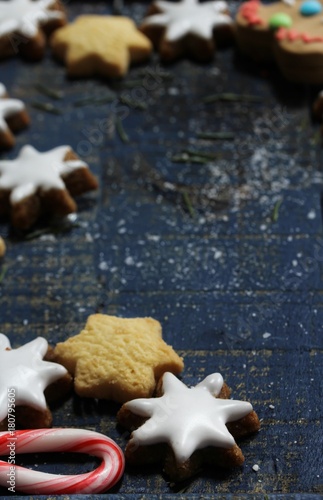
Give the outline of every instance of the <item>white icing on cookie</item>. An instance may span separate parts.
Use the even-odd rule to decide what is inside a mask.
[[[282,0],[283,2],[284,3],[289,6],[294,6],[295,4],[295,0]]]
[[[8,160],[0,161],[0,189],[11,190],[10,199],[11,203],[16,203],[33,194],[39,189],[48,190],[53,188],[60,189],[66,189],[62,178],[77,169],[88,167],[86,163],[80,160],[73,160],[63,161],[67,153],[72,149],[68,146],[60,146],[46,152],[42,153],[38,151],[30,145],[26,145],[21,150],[18,156],[15,160]]]
[[[174,42],[189,34],[197,36],[206,39],[213,39],[213,28],[232,24],[232,19],[227,13],[228,6],[226,2],[221,0],[211,1],[200,3],[196,0],[185,0],[175,3],[162,0],[158,0],[154,3],[162,12],[143,19],[143,25],[152,25],[161,26],[166,28],[166,32],[165,36],[168,41]]]
[[[52,362],[43,361],[43,358],[47,351],[48,345],[46,339],[39,337],[17,349],[7,350],[11,349],[9,339],[4,335],[0,333],[0,422],[7,417],[8,411],[8,393],[14,393],[9,389],[14,389],[15,401],[15,406],[24,405],[33,407],[40,410],[46,410],[46,402],[44,394],[45,388],[50,384],[65,375],[67,371],[63,366]]]
[[[40,26],[48,21],[65,17],[63,13],[57,10],[50,10],[50,7],[54,5],[54,0],[0,0],[0,37],[11,33],[16,32],[28,38],[34,37],[37,33]]]
[[[8,98],[1,98],[0,101],[0,131],[6,131],[8,128],[6,121],[9,118],[15,114],[20,112],[24,110],[25,108],[24,104],[21,100]]]
[[[1,98],[6,96],[7,92],[6,88],[0,81],[0,96]]]
[[[164,442],[168,443],[172,447],[178,464],[184,463],[192,454],[195,450],[211,446],[225,448],[231,448],[235,443],[234,438],[229,432],[225,424],[239,419],[247,415],[252,411],[251,403],[234,400],[216,398],[222,388],[223,382],[222,376],[216,373],[209,376],[196,386],[192,388],[188,388],[172,374],[168,372],[163,375],[163,396],[158,398],[132,400],[125,405],[131,412],[144,417],[150,417],[143,425],[133,432],[131,440],[140,446]]]

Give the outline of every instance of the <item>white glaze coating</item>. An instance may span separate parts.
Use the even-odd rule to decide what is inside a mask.
[[[165,38],[170,42],[174,42],[189,34],[197,36],[206,39],[213,39],[213,28],[232,24],[232,19],[226,12],[228,8],[227,3],[221,0],[211,1],[200,3],[196,0],[184,0],[175,3],[164,0],[158,0],[154,3],[162,12],[149,16],[143,20],[143,25],[152,25],[161,26],[166,28]]]
[[[29,38],[33,37],[38,33],[39,26],[53,19],[60,19],[64,17],[63,13],[59,11],[50,9],[54,2],[54,0],[0,0],[0,36],[8,35],[10,33],[16,32]]]
[[[15,114],[25,110],[25,104],[20,100],[16,99],[6,98],[7,92],[5,85],[0,82],[0,131],[4,131],[8,130],[8,125],[7,127],[6,119],[10,117]]]
[[[47,351],[48,345],[46,339],[39,337],[28,343],[16,349],[6,350],[11,349],[9,339],[4,335],[0,333],[0,422],[8,415],[8,390],[13,387],[15,391],[15,405],[27,405],[40,410],[46,409],[46,402],[44,394],[44,389],[50,384],[65,375],[67,371],[63,366],[52,362],[43,361],[43,358]]]
[[[23,102],[21,100],[8,98],[1,98],[0,101],[0,131],[4,131],[8,130],[8,126],[7,125],[6,120],[15,114],[25,110],[25,106]]]
[[[74,160],[64,161],[65,154],[71,149],[69,146],[60,146],[43,153],[38,151],[30,145],[26,145],[21,150],[18,156],[15,160],[6,160],[0,161],[0,189],[5,189],[11,191],[10,199],[11,203],[16,203],[33,194],[39,189],[47,190],[52,188],[65,189],[64,181],[60,178],[79,168],[87,168],[87,164],[80,160]]]
[[[143,425],[133,432],[131,440],[139,446],[165,442],[172,447],[178,464],[184,463],[192,454],[196,450],[210,446],[226,448],[231,448],[235,443],[234,438],[229,432],[225,424],[239,419],[252,412],[252,405],[248,402],[226,399],[217,399],[216,397],[222,389],[223,379],[221,375],[217,373],[208,376],[203,381],[193,388],[188,388],[172,374],[168,372],[163,375],[163,387],[164,393],[162,397],[158,398],[132,400],[125,405],[131,412],[144,417],[150,417]]]

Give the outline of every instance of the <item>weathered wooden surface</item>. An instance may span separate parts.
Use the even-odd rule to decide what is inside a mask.
[[[48,57],[39,64],[29,65],[17,59],[0,62],[0,77],[14,97],[25,99],[32,118],[32,127],[18,135],[16,148],[0,158],[15,157],[20,147],[28,142],[41,150],[68,143],[89,163],[101,182],[98,193],[80,198],[78,218],[65,229],[24,238],[12,232],[7,223],[1,225],[1,234],[8,237],[8,250],[3,265],[7,269],[0,285],[0,330],[9,337],[15,347],[41,334],[53,344],[79,332],[88,315],[96,311],[128,317],[151,315],[162,322],[165,340],[184,356],[186,366],[181,379],[192,386],[212,371],[221,371],[235,398],[251,400],[263,423],[259,434],[241,443],[246,460],[243,469],[227,472],[209,470],[177,489],[169,484],[158,467],[145,471],[128,470],[114,493],[120,498],[171,494],[185,488],[185,494],[217,498],[288,498],[316,498],[323,494],[322,413],[323,380],[322,293],[323,236],[321,219],[322,149],[317,126],[311,122],[309,109],[316,89],[291,85],[283,81],[274,68],[254,68],[229,49],[218,53],[212,65],[201,66],[184,60],[164,69],[155,56],[147,66],[132,69],[125,81],[111,85],[96,80],[68,81],[63,69]],[[106,402],[82,401],[76,396],[54,411],[54,426],[79,426],[107,433],[123,447],[128,436],[115,426],[116,405]],[[219,158],[204,165],[171,162],[171,157],[188,148],[219,153]],[[261,102],[203,102],[207,95],[226,92],[259,96]],[[109,12],[109,5],[74,1],[67,5],[71,19],[80,12]],[[118,96],[110,104],[75,106],[74,102],[89,95],[96,99],[111,89]],[[198,131],[234,131],[234,141],[209,141],[196,138]],[[38,82],[63,91],[63,98],[55,102],[35,89]],[[51,102],[63,112],[58,116],[32,108],[35,101]],[[147,104],[147,110],[133,109],[117,100],[123,94]],[[139,20],[146,7],[138,2],[125,5],[125,13]],[[85,470],[93,463],[66,457],[70,472]],[[115,129],[115,114],[119,115],[130,141],[125,145]],[[59,458],[46,457],[46,470],[63,471]],[[209,199],[212,187],[223,209],[217,211]],[[178,192],[184,184],[189,198]],[[260,466],[258,474],[251,469],[254,463]]]

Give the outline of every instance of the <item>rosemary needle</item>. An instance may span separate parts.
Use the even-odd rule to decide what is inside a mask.
[[[219,93],[217,94],[213,94],[205,97],[203,100],[204,103],[211,103],[220,101],[229,102],[261,102],[261,97],[253,95],[246,94],[224,93]]]
[[[98,98],[94,98],[90,96],[82,98],[77,100],[73,103],[75,107],[79,107],[89,105],[98,105],[103,104],[110,103],[114,101],[116,97],[115,94],[110,94]]]
[[[236,135],[232,132],[211,132],[205,131],[207,132],[199,132],[197,133],[197,137],[201,139],[212,140],[234,140]]]
[[[54,114],[58,115],[62,114],[62,110],[61,110],[55,106],[51,103],[47,102],[32,102],[31,105],[33,107],[40,110],[48,112]]]
[[[121,83],[121,88],[126,89],[132,89],[136,87],[141,87],[142,85],[142,80],[138,79],[136,80],[131,80],[125,81]]]
[[[3,281],[7,271],[7,267],[5,266],[3,266],[0,274],[0,283],[2,283],[2,281]]]
[[[195,212],[193,207],[192,204],[190,197],[187,191],[183,191],[182,193],[183,199],[187,208],[188,211],[191,217],[194,218],[195,216]]]
[[[63,97],[63,93],[64,92],[53,89],[47,87],[40,83],[36,83],[38,84],[35,84],[35,88],[41,93],[47,96],[48,97],[58,100],[62,98]]]
[[[143,110],[147,109],[147,105],[145,102],[137,100],[134,100],[127,96],[123,95],[122,94],[119,98],[120,102],[132,108],[140,109]]]
[[[128,136],[124,129],[121,121],[119,117],[117,116],[115,119],[115,126],[121,140],[125,143],[129,143],[130,141]]]
[[[201,151],[192,149],[188,149],[183,151],[183,154],[186,154],[190,156],[194,156],[204,158],[210,160],[212,160],[217,159],[221,157],[221,153],[216,153],[208,151]]]
[[[187,162],[194,163],[198,163],[200,164],[205,163],[209,163],[209,159],[205,157],[196,155],[189,155],[185,153],[182,154],[176,155],[175,155],[170,158],[172,162],[177,163],[189,163]]]
[[[37,229],[36,229],[25,235],[25,240],[27,241],[36,239],[42,236],[50,234],[55,235],[63,234],[73,229],[74,228],[79,228],[80,226],[79,222],[67,223],[63,221],[58,225],[54,224],[43,228]]]
[[[271,217],[273,222],[277,222],[279,215],[279,210],[281,205],[283,201],[282,197],[281,199],[276,202],[273,209],[272,213],[272,217]]]

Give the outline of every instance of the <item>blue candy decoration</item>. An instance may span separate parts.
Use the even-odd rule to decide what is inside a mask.
[[[317,0],[306,0],[301,4],[300,9],[300,11],[301,15],[306,16],[312,16],[318,14],[322,11],[322,7],[321,3]]]

